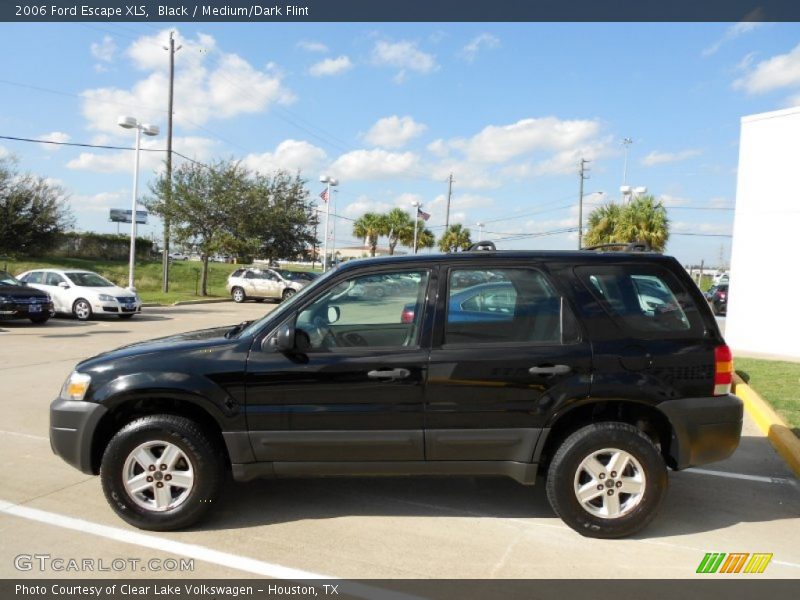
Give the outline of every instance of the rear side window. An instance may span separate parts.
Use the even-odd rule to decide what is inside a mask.
[[[649,337],[667,336],[672,337],[701,333],[703,328],[702,321],[693,300],[682,285],[669,273],[656,267],[626,265],[616,266],[580,267],[575,270],[582,282],[605,309],[620,324],[636,333]]]
[[[569,308],[541,271],[529,268],[514,268],[510,269],[454,269],[450,271],[448,282],[448,299],[443,343],[464,345],[522,343],[527,344],[555,344],[570,343],[578,340],[577,324]]]
[[[41,284],[43,279],[43,272],[39,271],[35,271],[30,273],[29,273],[20,279],[22,281],[26,283]]]
[[[242,269],[237,269],[232,273],[230,277],[240,277],[242,274],[244,270]]]

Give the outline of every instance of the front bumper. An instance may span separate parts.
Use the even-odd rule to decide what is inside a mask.
[[[50,442],[52,450],[69,464],[87,474],[94,474],[91,451],[94,434],[98,424],[107,411],[104,406],[92,402],[64,400],[59,398],[52,402],[50,408]]]
[[[670,466],[678,470],[722,460],[729,457],[737,449],[741,436],[743,413],[743,403],[738,397],[729,394],[724,396],[697,398],[688,398],[663,402],[657,406],[667,417],[672,425],[673,435],[668,452],[671,462]]]
[[[45,298],[40,301],[15,301],[0,303],[0,318],[34,318],[42,316],[46,314],[52,316],[54,312],[53,303]]]
[[[123,303],[116,301],[99,301],[93,304],[93,309],[96,313],[115,314],[135,314],[141,312],[141,302],[129,303]]]

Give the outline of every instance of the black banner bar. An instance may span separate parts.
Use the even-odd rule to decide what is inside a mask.
[[[0,4],[0,21],[15,22],[108,22],[121,21],[178,22],[506,22],[681,22],[800,21],[800,3],[796,0],[395,0],[197,0],[12,0],[3,0]]]

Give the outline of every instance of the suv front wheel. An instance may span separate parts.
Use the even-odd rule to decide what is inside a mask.
[[[223,474],[223,467],[219,448],[196,423],[186,418],[172,415],[154,415],[136,419],[121,429],[110,441],[102,458],[100,478],[107,500],[118,515],[127,522],[139,528],[160,531],[184,528],[198,521],[217,498]]]
[[[546,488],[549,501],[553,509],[567,525],[587,537],[606,538],[617,538],[631,535],[645,527],[655,516],[667,490],[667,476],[665,463],[657,448],[648,437],[634,426],[619,422],[602,422],[585,426],[569,436],[556,451],[548,471]]]

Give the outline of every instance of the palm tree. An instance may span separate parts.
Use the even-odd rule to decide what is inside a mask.
[[[370,256],[374,257],[376,253],[379,238],[385,230],[385,216],[375,213],[366,213],[353,223],[353,233],[354,237],[365,239],[366,244],[368,244],[370,249]]]
[[[439,247],[442,252],[454,252],[460,250],[466,250],[471,244],[470,230],[465,228],[460,224],[453,224],[443,234],[439,241]]]
[[[430,229],[426,228],[424,229],[419,229],[417,235],[417,248],[433,248],[435,245],[435,237],[433,233]],[[408,245],[413,245],[413,239],[412,239]]]
[[[621,243],[644,242],[657,251],[663,251],[669,238],[669,223],[665,207],[652,196],[643,196],[633,200],[626,205],[608,204],[595,209],[589,216],[589,231],[584,238],[587,246],[609,243]]]
[[[382,234],[388,236],[389,255],[393,255],[398,242],[409,245],[413,244],[414,228],[414,224],[408,213],[399,208],[394,208],[384,216],[384,230]]]

